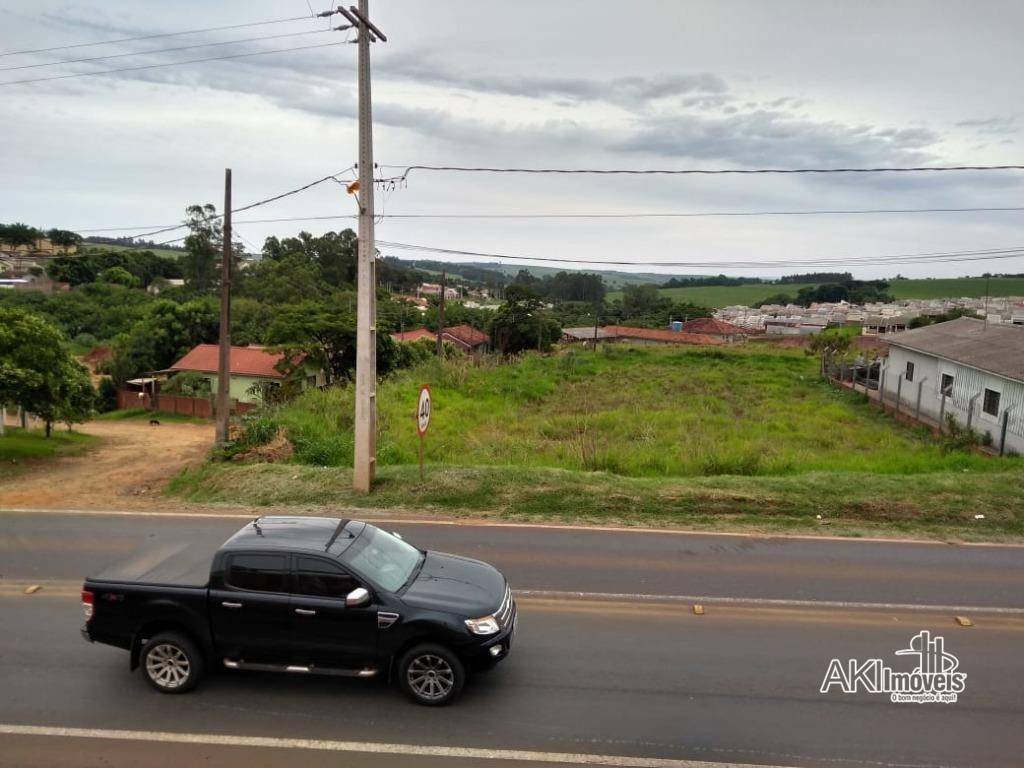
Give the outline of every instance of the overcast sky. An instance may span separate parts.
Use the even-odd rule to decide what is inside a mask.
[[[499,165],[616,168],[721,168],[1024,163],[1024,58],[1022,54],[1023,2],[809,2],[486,0],[373,0],[370,14],[390,39],[372,48],[376,162],[383,164]],[[3,87],[0,220],[78,229],[176,223],[191,202],[222,202],[223,168],[233,168],[236,206],[282,192],[356,162],[355,45],[340,45],[240,59]],[[1024,245],[1024,212],[607,220],[387,219],[377,226],[378,239],[477,251],[602,260],[706,262],[858,257]],[[378,196],[378,213],[642,213],[881,208],[1024,206],[1024,172],[812,177],[551,177],[413,172],[406,187]],[[0,52],[309,15],[306,0],[194,2],[8,0],[0,14]],[[325,21],[304,21],[39,54],[0,57],[0,67],[302,32],[285,38],[78,64],[2,71],[3,81],[341,41],[346,32],[324,32]],[[355,203],[336,185],[327,185],[239,216],[238,233],[257,248],[266,236],[339,229],[351,222],[244,224],[246,219],[352,214]],[[991,271],[1024,272],[1024,258],[1003,261],[855,268],[857,276],[953,276]],[[733,274],[775,275],[799,270],[758,268]],[[719,273],[719,268],[669,271]]]

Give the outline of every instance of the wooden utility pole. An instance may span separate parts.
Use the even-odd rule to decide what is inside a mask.
[[[439,304],[438,327],[436,339],[436,356],[440,359],[443,353],[443,344],[442,337],[445,325],[445,304],[446,282],[446,271],[442,269],[441,277],[439,299]]]
[[[220,314],[218,376],[218,382],[216,402],[216,443],[223,447],[228,441],[228,424],[230,412],[230,331],[231,315],[230,308],[232,253],[232,227],[231,218],[232,196],[232,169],[225,169],[225,186],[223,215]]]
[[[358,29],[358,97],[359,149],[358,169],[359,193],[359,223],[358,246],[356,367],[353,486],[358,492],[370,492],[375,476],[376,420],[376,293],[374,225],[374,174],[370,61],[370,42],[378,39],[386,42],[386,38],[368,18],[368,0],[359,0],[358,10],[354,5],[346,12],[340,5],[336,10]]]

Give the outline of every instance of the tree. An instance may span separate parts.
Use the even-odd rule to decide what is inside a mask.
[[[286,307],[277,313],[267,330],[266,337],[267,343],[276,346],[286,353],[285,357],[286,365],[294,369],[297,358],[304,357],[327,372],[329,382],[349,378],[355,367],[356,321],[354,313],[344,307],[333,304],[323,304],[313,301],[306,301],[299,304]],[[378,338],[388,334],[378,334]]]
[[[513,285],[506,289],[505,302],[494,314],[490,328],[491,337],[496,348],[504,354],[513,354],[529,349],[546,350],[561,337],[561,328],[543,309],[543,303],[539,295],[531,289],[518,285]]]
[[[70,432],[74,423],[82,423],[89,420],[94,415],[97,403],[96,393],[92,386],[88,370],[72,358],[69,365],[62,376],[57,404],[53,414],[53,420],[64,423]]]
[[[790,294],[782,293],[777,293],[769,296],[754,305],[754,306],[759,307],[766,305],[779,305],[786,306],[791,304],[794,302],[794,298]]]
[[[654,312],[662,298],[657,287],[652,284],[632,284],[624,287],[623,291],[622,306],[627,317],[636,317]]]
[[[40,316],[18,309],[0,307],[0,403],[17,405],[45,419],[47,437],[53,421],[60,420],[70,423],[86,420],[91,410],[92,389],[87,370],[71,356],[65,337],[58,328]]]
[[[41,239],[43,235],[41,231],[21,222],[12,224],[0,226],[0,239],[9,246],[14,249],[23,246],[30,248],[34,246],[37,240]]]
[[[213,343],[217,338],[219,318],[215,301],[211,298],[193,300],[180,304],[167,300],[159,300],[150,305],[143,318],[132,326],[128,332],[120,335],[114,340],[113,357],[107,369],[117,384],[144,373],[165,369],[199,343]]]
[[[100,281],[104,283],[120,285],[131,288],[137,286],[139,282],[138,278],[122,267],[118,266],[114,266],[106,269],[101,272],[99,276]]]
[[[54,228],[47,231],[46,235],[52,244],[58,246],[68,248],[79,245],[83,239],[81,235],[71,231],[58,229]]]
[[[223,236],[221,222],[217,216],[215,206],[209,203],[204,205],[192,205],[187,207],[185,223],[191,232],[183,241],[186,252],[181,261],[183,274],[187,284],[196,292],[203,293],[212,290],[217,284],[219,262]]]

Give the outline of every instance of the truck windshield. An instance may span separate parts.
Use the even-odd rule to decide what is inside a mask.
[[[371,525],[366,525],[363,533],[345,554],[344,559],[357,572],[389,591],[397,591],[407,582],[423,555],[419,550],[394,536]]]

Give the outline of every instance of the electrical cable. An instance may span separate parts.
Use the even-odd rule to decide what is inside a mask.
[[[280,53],[321,48],[344,45],[344,41],[252,52],[163,63],[89,72],[69,74],[21,80],[0,82],[0,87],[4,86],[33,83],[66,79],[89,76],[113,74],[123,72],[146,70],[165,67],[208,62],[235,59]]]
[[[410,172],[417,170],[457,172],[515,174],[580,175],[584,174],[605,175],[723,175],[730,174],[747,175],[770,174],[833,174],[977,171],[1024,170],[1024,165],[967,165],[945,166],[802,168],[795,169],[773,168],[741,169],[574,169],[552,168],[496,167],[443,166],[421,165],[401,166],[395,165],[383,165],[379,167],[405,169],[398,178],[406,179]]]
[[[0,52],[0,57],[49,52],[63,50],[153,39],[236,29],[290,22],[304,20],[309,20],[308,16],[296,17],[207,28],[186,31],[145,35],[97,42],[81,43],[27,50]]]
[[[272,35],[198,44],[168,48],[129,52],[84,58],[23,65],[0,68],[0,72],[81,63],[134,56],[159,54],[208,47],[246,43],[267,40],[271,40],[316,34],[333,31],[329,29],[318,29],[277,35]]]
[[[381,247],[407,251],[436,253],[484,258],[596,265],[626,266],[667,267],[761,268],[834,265],[839,266],[897,263],[913,263],[917,261],[965,261],[1024,257],[1024,246],[998,249],[937,252],[914,254],[899,254],[891,256],[851,257],[836,259],[815,258],[774,261],[738,261],[668,262],[605,260],[578,258],[543,257],[514,254],[501,254],[454,249],[378,240],[376,244]]]
[[[488,213],[472,214],[465,213],[445,214],[387,214],[376,217],[384,219],[593,219],[736,217],[838,215],[934,213],[1001,212],[1024,212],[1024,206],[1010,207],[913,208],[903,209],[847,209],[746,211],[635,213],[545,213],[501,214]],[[254,224],[320,221],[339,219],[356,219],[356,215],[338,215],[291,217],[249,220],[240,223]],[[73,229],[78,233],[126,231],[156,227],[161,225],[140,225],[135,226],[82,229]]]

